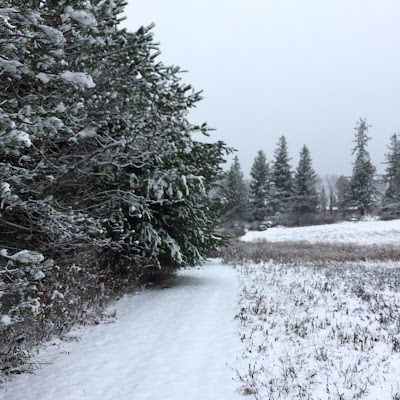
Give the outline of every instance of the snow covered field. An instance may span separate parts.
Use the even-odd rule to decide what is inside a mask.
[[[331,243],[335,242],[361,244],[393,244],[400,243],[400,220],[393,220],[391,221],[371,221],[349,222],[343,222],[334,224],[313,226],[299,227],[294,228],[278,227],[271,228],[265,231],[249,231],[240,239],[244,241],[251,242],[259,240],[266,240],[271,242],[302,241],[306,241],[311,243],[322,242],[326,242]]]
[[[345,222],[336,224],[294,228],[272,228],[263,232],[249,232],[238,242],[225,251],[225,260],[237,264],[241,285],[237,319],[241,322],[240,335],[246,348],[242,358],[248,361],[248,367],[239,371],[246,392],[257,399],[303,399],[322,400],[329,399],[400,400],[400,268],[398,248],[400,244],[400,220],[388,221]]]
[[[237,317],[241,322],[240,336],[247,349],[243,355],[248,367],[239,371],[247,392],[257,399],[310,399],[314,400],[341,399],[400,400],[400,266],[396,263],[376,264],[360,263],[347,263],[327,265],[293,265],[271,262],[256,264],[250,262],[237,267],[241,277],[240,312]]]
[[[237,334],[238,324],[234,319],[237,304],[238,288],[237,277],[233,268],[216,261],[208,263],[203,268],[181,271],[169,288],[146,290],[138,295],[121,300],[117,305],[117,323],[84,328],[79,332],[80,340],[67,343],[56,341],[37,356],[37,363],[53,362],[31,375],[17,376],[0,390],[0,398],[7,400],[79,400],[83,399],[106,400],[229,400],[244,398],[235,391],[239,385],[236,373],[232,368],[236,363],[236,357],[242,353],[242,345]]]

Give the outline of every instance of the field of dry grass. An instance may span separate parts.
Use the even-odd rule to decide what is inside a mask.
[[[333,262],[384,261],[400,261],[400,245],[389,244],[369,245],[362,245],[339,243],[309,243],[305,241],[291,242],[270,242],[266,241],[248,242],[244,242],[236,239],[231,242],[230,246],[221,249],[219,254],[226,262],[235,263],[240,263],[250,260],[254,262],[272,261],[285,263],[312,262],[322,264],[328,262]]]

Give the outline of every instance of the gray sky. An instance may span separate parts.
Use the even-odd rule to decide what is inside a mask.
[[[155,40],[161,43],[161,60],[166,64],[174,64],[189,72],[183,76],[184,81],[192,84],[196,90],[204,90],[204,99],[191,114],[190,119],[193,123],[206,122],[217,129],[212,136],[212,140],[222,140],[237,149],[244,172],[247,177],[257,150],[263,149],[271,161],[278,137],[286,135],[293,166],[297,165],[300,147],[305,144],[310,148],[316,172],[323,176],[329,174],[351,174],[354,127],[359,117],[366,118],[371,126],[369,148],[372,160],[380,174],[384,172],[384,157],[391,134],[400,132],[400,0],[394,0],[212,0],[192,1],[186,0],[129,0],[125,12],[128,20],[122,24],[131,31],[155,21]]]

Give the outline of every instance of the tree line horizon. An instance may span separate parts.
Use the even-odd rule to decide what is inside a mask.
[[[268,162],[264,150],[259,150],[253,162],[250,173],[250,179],[244,179],[238,155],[236,155],[221,184],[220,195],[225,199],[226,220],[233,219],[261,220],[268,216],[275,216],[286,213],[301,215],[323,213],[336,211],[344,215],[358,212],[362,215],[371,212],[385,212],[393,215],[397,214],[400,201],[400,135],[395,133],[391,136],[385,163],[387,167],[384,174],[376,174],[376,167],[372,164],[367,147],[370,139],[367,133],[370,127],[365,119],[360,118],[355,127],[354,147],[351,152],[354,158],[352,176],[327,175],[324,180],[314,171],[310,149],[305,145],[301,148],[298,165],[294,170],[290,162],[286,137],[282,135],[278,140],[274,153],[274,158]]]

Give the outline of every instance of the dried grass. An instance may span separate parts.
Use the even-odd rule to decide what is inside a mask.
[[[315,262],[319,263],[332,262],[385,261],[400,261],[400,245],[362,245],[335,243],[310,243],[301,241],[297,242],[275,242],[261,241],[253,243],[245,242],[238,240],[232,240],[229,246],[220,249],[217,255],[222,258],[228,263],[239,264],[250,260],[257,263],[265,261],[274,261],[283,263]]]

